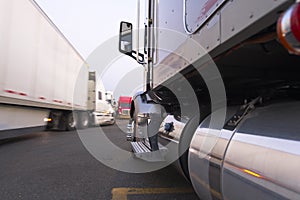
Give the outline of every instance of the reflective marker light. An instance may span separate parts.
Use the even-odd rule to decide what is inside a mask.
[[[247,169],[243,169],[242,171],[248,174],[257,178],[263,178],[261,175],[253,171]]]
[[[50,118],[44,118],[44,122],[51,122],[53,120]]]
[[[277,23],[277,31],[278,37],[283,46],[288,50],[291,54],[300,55],[300,3],[298,2],[289,8],[286,12],[282,14]]]

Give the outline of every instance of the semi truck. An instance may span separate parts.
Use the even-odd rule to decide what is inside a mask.
[[[51,129],[62,129],[73,130],[75,127],[80,128],[86,128],[95,118],[94,112],[96,108],[88,105],[88,99],[89,67],[87,62],[76,50],[55,25],[42,10],[33,0],[0,1],[0,30],[1,34],[0,41],[0,131],[34,128],[42,129],[46,128]],[[18,134],[22,131],[14,131],[13,134]]]
[[[106,91],[104,85],[96,71],[90,71],[89,74],[88,92],[87,105],[87,110],[90,117],[89,122],[89,124],[93,126],[98,125],[111,125],[115,123],[115,111],[111,103],[110,103],[112,99],[112,93]]]
[[[200,199],[300,199],[300,175],[298,171],[300,164],[300,136],[299,132],[300,106],[300,68],[300,4],[298,0],[276,0],[272,1],[262,0],[163,0],[146,0],[143,7],[141,2],[137,0],[137,19],[135,23],[120,22],[119,51],[133,58],[145,68],[145,90],[135,95],[131,104],[131,123],[129,127],[132,148],[136,156],[148,162],[159,162],[174,161],[180,172],[189,180]],[[145,17],[141,14],[145,10]]]
[[[113,93],[112,91],[106,91],[105,95],[106,93],[106,101],[114,107],[116,107],[116,102],[114,98]]]
[[[130,106],[132,99],[132,97],[128,96],[120,96],[118,102],[118,117],[121,118],[129,118],[130,116]]]

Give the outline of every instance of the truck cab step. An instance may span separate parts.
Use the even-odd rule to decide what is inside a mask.
[[[149,162],[158,162],[165,161],[165,156],[167,152],[167,148],[160,144],[159,145],[159,150],[157,151],[151,151],[150,145],[148,141],[141,141],[137,142],[131,142],[131,144],[134,154],[136,157]]]

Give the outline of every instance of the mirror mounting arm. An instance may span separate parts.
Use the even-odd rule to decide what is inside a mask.
[[[146,64],[144,56],[144,54],[140,53],[139,52],[137,56],[137,52],[133,50],[131,52],[125,53],[125,54],[129,56],[138,62],[138,64]]]
[[[146,64],[145,59],[145,55],[141,53],[136,54],[138,53],[137,52],[133,50],[132,49],[131,56],[131,57],[135,59],[138,63],[144,65],[142,64]]]

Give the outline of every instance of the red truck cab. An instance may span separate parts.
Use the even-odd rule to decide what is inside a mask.
[[[132,97],[126,96],[121,96],[119,97],[118,106],[118,113],[119,117],[123,117],[128,118],[130,117],[130,106],[132,99]]]

